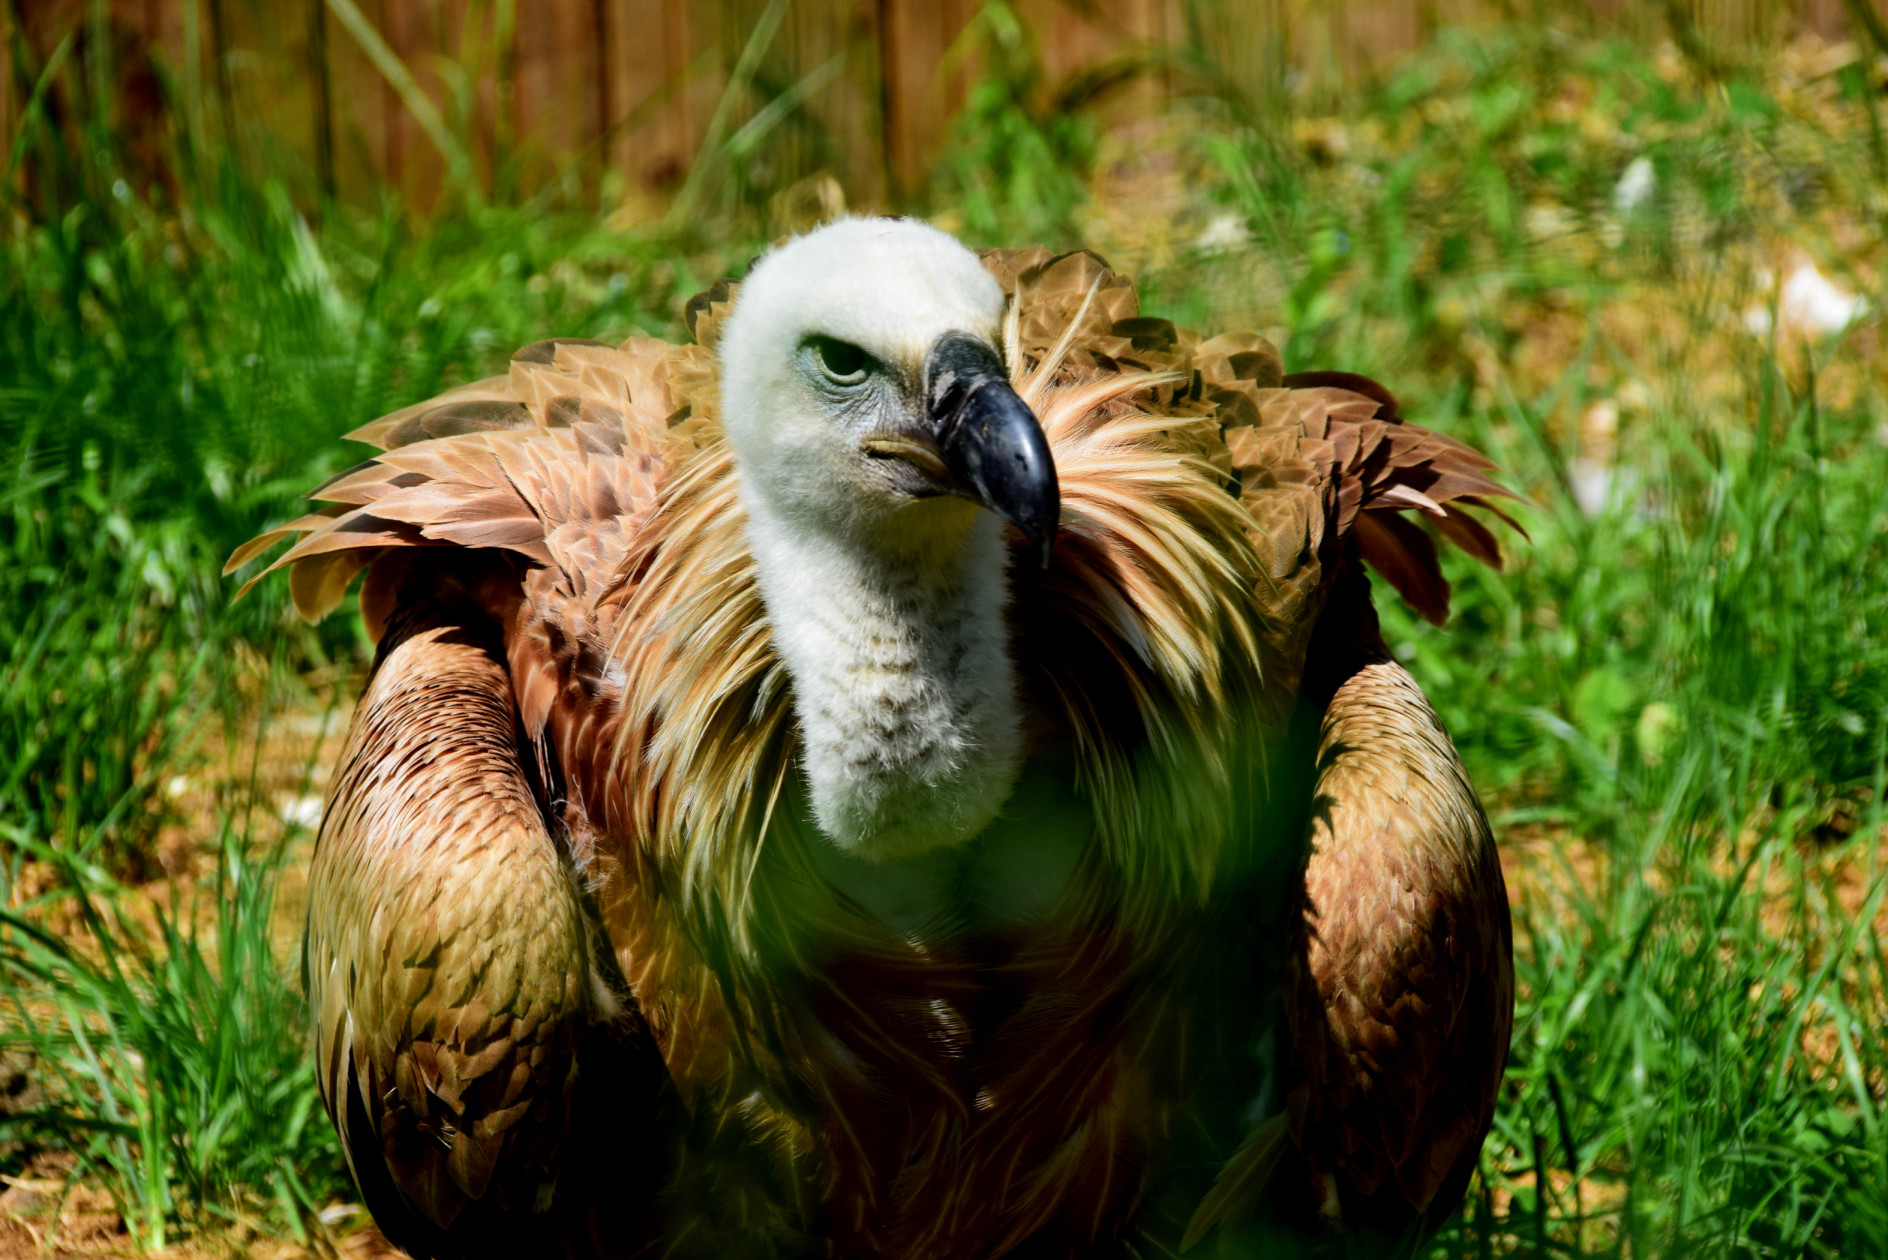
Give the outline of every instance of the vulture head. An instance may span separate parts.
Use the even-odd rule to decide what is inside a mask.
[[[775,644],[792,678],[810,805],[820,827],[841,850],[871,860],[914,855],[974,838],[996,816],[1013,787],[1021,757],[1018,712],[1005,616],[1009,554],[1003,523],[1014,525],[1044,565],[1053,546],[1059,503],[1054,463],[1041,426],[1012,388],[1001,349],[1005,294],[971,251],[941,231],[910,220],[854,218],[788,242],[759,261],[742,284],[719,341],[723,417],[736,460],[752,550]]]
[[[1058,509],[1054,464],[1037,420],[1012,390],[1000,348],[1005,295],[974,254],[944,232],[912,220],[854,218],[792,241],[760,260],[742,287],[721,344],[726,418],[750,500],[777,520],[870,549],[928,550],[968,529],[979,505],[1014,524],[1047,561]],[[955,497],[970,507],[931,502]]]

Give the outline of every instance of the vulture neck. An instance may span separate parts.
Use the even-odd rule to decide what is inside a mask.
[[[959,500],[939,499],[910,504],[892,528],[831,533],[780,520],[750,496],[749,535],[775,644],[791,676],[810,800],[819,826],[842,852],[872,861],[905,858],[971,841],[995,818],[1015,784],[1021,760],[1020,718],[1007,623],[1007,544],[997,518]]]

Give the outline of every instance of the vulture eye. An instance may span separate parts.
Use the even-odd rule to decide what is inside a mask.
[[[853,386],[862,383],[875,365],[872,356],[856,345],[829,337],[813,337],[810,343],[812,355],[822,374],[832,383],[842,386]]]

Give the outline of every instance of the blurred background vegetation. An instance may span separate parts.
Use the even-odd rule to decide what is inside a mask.
[[[1888,1256],[1888,867],[1882,804],[1888,746],[1888,357],[1880,322],[1888,199],[1888,25],[1867,0],[1633,4],[1164,0],[520,4],[513,0],[86,0],[0,0],[0,1173],[0,1256],[34,1248],[330,1250],[361,1224],[305,1058],[296,958],[301,875],[324,778],[367,654],[350,615],[303,627],[274,582],[236,603],[219,567],[236,543],[297,511],[298,491],[353,461],[340,432],[496,366],[541,335],[680,337],[680,302],[778,237],[845,209],[923,213],[976,243],[1090,245],[1141,281],[1144,308],[1199,327],[1265,330],[1293,366],[1361,370],[1391,383],[1411,415],[1489,450],[1532,503],[1503,575],[1451,560],[1457,614],[1443,631],[1389,606],[1385,628],[1453,730],[1494,817],[1516,907],[1521,1004],[1505,1098],[1470,1201],[1437,1254]]]

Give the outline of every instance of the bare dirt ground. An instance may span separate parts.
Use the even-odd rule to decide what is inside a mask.
[[[70,1159],[48,1154],[36,1158],[22,1176],[0,1177],[0,1260],[76,1260],[98,1257],[146,1257],[152,1260],[228,1260],[232,1257],[270,1260],[401,1260],[406,1254],[389,1244],[354,1205],[337,1204],[323,1214],[334,1222],[333,1233],[304,1246],[235,1227],[218,1237],[206,1236],[156,1250],[140,1250],[106,1191],[90,1184],[70,1182]]]

